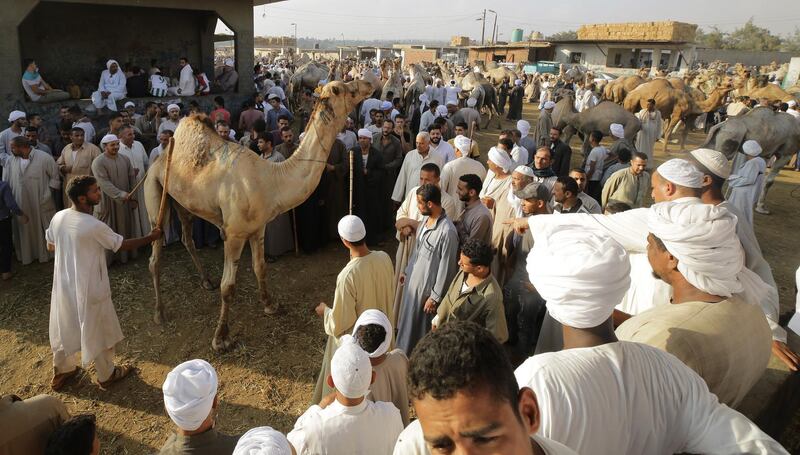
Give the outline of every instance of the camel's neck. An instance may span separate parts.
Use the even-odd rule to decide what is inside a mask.
[[[712,92],[706,99],[697,103],[699,109],[703,112],[710,112],[715,110],[721,107],[728,92],[727,90],[717,89]]]
[[[275,166],[275,171],[272,177],[274,188],[279,189],[277,193],[277,205],[284,211],[298,206],[310,196],[317,186],[327,163],[328,156],[336,139],[336,134],[342,127],[344,123],[344,116],[336,116],[332,110],[322,100],[313,112],[304,136],[298,147],[289,159]]]

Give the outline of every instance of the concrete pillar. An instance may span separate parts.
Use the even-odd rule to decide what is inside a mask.
[[[199,35],[200,49],[200,60],[192,63],[197,66],[205,72],[209,79],[213,80],[214,70],[214,35],[217,19],[217,15],[213,13],[208,13],[203,20]]]
[[[654,48],[652,53],[651,60],[652,58],[651,69],[651,73],[654,74],[658,71],[659,67],[659,64],[661,56],[661,49],[659,48]]]
[[[253,75],[254,57],[253,53],[254,43],[253,10],[251,0],[239,0],[235,1],[225,2],[225,6],[218,7],[217,13],[223,20],[235,33],[234,47],[236,55],[235,66],[239,76],[237,89],[240,94],[254,94]]]
[[[20,42],[18,32],[18,27],[40,1],[38,0],[17,0],[13,2],[7,2],[0,17],[0,40],[0,59],[3,63],[0,67],[0,107],[3,111],[10,110],[15,103],[24,101],[24,93],[21,83],[22,73],[21,62],[23,57],[20,50]],[[0,125],[5,125],[5,117],[0,120]]]

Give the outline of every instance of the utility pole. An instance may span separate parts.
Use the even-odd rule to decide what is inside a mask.
[[[482,27],[482,32],[481,45],[484,45],[485,43],[485,27],[486,13],[486,9],[483,10]]]
[[[492,36],[492,45],[496,44],[496,40],[497,20],[497,16],[498,16],[496,11],[489,9],[488,12],[490,12],[494,14],[495,15],[493,27]]]

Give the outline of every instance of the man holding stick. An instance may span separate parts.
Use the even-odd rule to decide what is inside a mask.
[[[147,236],[126,240],[104,223],[93,216],[94,207],[100,203],[103,196],[97,181],[93,176],[79,176],[68,182],[67,193],[74,207],[59,212],[54,216],[46,233],[48,250],[55,252],[55,262],[49,326],[50,342],[53,353],[54,375],[51,382],[52,389],[58,391],[79,372],[76,355],[80,351],[83,365],[94,362],[99,386],[103,389],[134,371],[131,365],[114,365],[114,345],[124,338],[110,297],[111,293],[107,270],[105,250],[134,250],[161,238],[161,229],[157,226]]]

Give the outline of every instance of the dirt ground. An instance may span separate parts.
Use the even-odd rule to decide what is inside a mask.
[[[182,361],[194,358],[208,359],[217,370],[220,379],[218,427],[223,432],[240,434],[254,426],[269,425],[286,432],[307,406],[324,350],[325,338],[320,320],[312,311],[319,301],[331,302],[336,275],[348,260],[345,248],[333,242],[314,256],[286,256],[269,266],[269,290],[282,306],[281,314],[266,317],[256,300],[258,292],[250,264],[250,251],[244,253],[239,272],[236,304],[231,309],[231,331],[238,344],[229,353],[217,354],[210,347],[219,309],[219,292],[203,290],[186,251],[178,244],[165,250],[162,284],[169,321],[162,327],[153,325],[153,290],[147,267],[147,252],[127,265],[114,265],[110,270],[112,292],[125,338],[118,346],[118,358],[135,363],[139,372],[106,392],[93,385],[90,371],[55,395],[66,403],[71,413],[95,412],[101,432],[102,454],[143,454],[157,451],[170,434],[171,422],[163,409],[161,386],[168,371]],[[49,298],[52,281],[52,263],[16,267],[14,280],[0,283],[0,393],[28,397],[47,392],[52,371],[48,335]],[[755,215],[756,230],[764,252],[775,273],[784,313],[794,310],[794,274],[800,257],[797,244],[782,237],[800,231],[798,212],[800,174],[783,170],[769,197],[772,216]],[[213,277],[220,278],[222,270],[222,248],[201,250],[199,255]],[[800,449],[797,433],[800,422],[798,418],[782,440],[791,453]],[[496,128],[476,134],[484,154],[496,139]],[[525,105],[525,118],[535,125],[534,105]],[[694,132],[687,147],[701,143],[704,135]],[[389,244],[386,249],[393,256],[395,245]],[[572,144],[576,150],[579,146],[576,138]],[[504,121],[504,127],[511,127],[513,123]],[[666,155],[657,153],[660,162]]]

